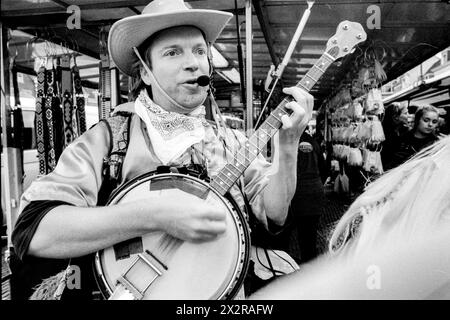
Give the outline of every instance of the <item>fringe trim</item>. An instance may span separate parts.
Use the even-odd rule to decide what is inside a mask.
[[[66,286],[68,272],[69,268],[66,269],[53,276],[43,280],[41,284],[40,284],[33,289],[35,289],[34,293],[30,296],[29,300],[60,300],[63,292]]]

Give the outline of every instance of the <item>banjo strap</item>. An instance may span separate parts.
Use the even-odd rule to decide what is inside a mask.
[[[111,106],[111,77],[110,62],[108,53],[105,51],[100,54],[99,73],[100,74],[99,83],[99,117],[101,119],[105,119],[111,116],[112,109]],[[101,50],[104,50],[103,46]]]
[[[103,159],[103,171],[102,169],[103,182],[99,191],[98,200],[98,205],[105,205],[112,191],[118,187],[121,181],[121,172],[124,159],[127,151],[129,140],[129,130],[132,117],[132,113],[126,112],[117,112],[115,115],[101,120],[106,126],[108,130],[110,138],[109,154]]]

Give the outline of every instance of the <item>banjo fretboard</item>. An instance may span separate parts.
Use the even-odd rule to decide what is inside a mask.
[[[285,107],[287,103],[293,101],[292,97],[288,96],[275,108],[261,126],[250,136],[245,145],[238,150],[232,162],[224,166],[212,180],[211,187],[218,191],[221,195],[225,195],[231,187],[239,178],[272,138],[282,125],[281,117],[284,115],[290,115],[291,111]],[[339,51],[339,47],[334,47],[323,54],[320,58],[301,80],[295,85],[301,88],[308,92],[311,90],[330,65],[335,61],[335,57]]]

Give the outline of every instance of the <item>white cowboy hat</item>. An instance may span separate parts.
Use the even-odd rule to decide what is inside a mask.
[[[123,18],[113,24],[110,30],[108,40],[108,45],[110,56],[119,69],[124,73],[128,75],[132,75],[132,65],[137,59],[132,48],[141,45],[145,40],[158,31],[172,27],[185,25],[189,25],[197,27],[204,32],[207,42],[213,43],[217,38],[233,15],[230,13],[214,10],[196,9],[189,9],[182,0],[154,0],[145,7],[140,15]]]

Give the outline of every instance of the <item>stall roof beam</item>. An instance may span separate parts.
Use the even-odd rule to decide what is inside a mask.
[[[77,6],[82,10],[98,10],[99,8],[104,9],[124,8],[140,6],[145,6],[150,2],[147,0],[131,0],[129,1],[116,1],[100,2],[89,4],[78,4]],[[62,13],[61,9],[57,7],[52,8],[41,8],[22,10],[5,10],[2,12],[2,16],[32,15],[42,15],[43,12],[48,13]],[[69,5],[62,1],[58,0],[51,0],[52,2],[65,9],[69,6]]]
[[[59,6],[66,9],[66,7],[67,9],[70,5],[62,1],[58,0],[50,0],[50,1]]]
[[[123,1],[105,2],[89,4],[77,4],[81,11],[86,10],[111,9],[128,8],[138,15],[140,12],[136,7],[148,5],[149,0],[145,0],[143,1]],[[26,16],[30,16],[35,15],[40,16],[44,14],[49,14],[66,13],[65,9],[70,5],[62,1],[56,0],[51,0],[53,3],[57,1],[58,7],[42,8],[36,8],[21,10],[2,10],[1,15],[3,17]],[[238,8],[237,10],[221,9],[221,11],[229,12],[234,14],[237,12],[238,15],[244,15],[244,8]]]
[[[393,28],[391,29],[400,28],[442,28],[450,26],[450,22],[429,22],[407,21],[398,21],[394,22],[383,22],[382,27],[385,28]],[[287,22],[285,23],[275,23],[271,24],[274,28],[287,29],[292,29],[297,28],[298,24],[294,23]],[[335,29],[337,25],[330,23],[320,23],[316,22],[314,23],[309,23],[307,27],[314,28],[330,28]]]
[[[31,68],[26,67],[18,65],[16,65],[15,68],[17,72],[26,74],[28,75],[37,76],[36,71]],[[98,85],[97,83],[86,80],[82,80],[82,87],[85,87],[93,89],[98,89]]]
[[[356,5],[373,4],[378,2],[371,0],[316,0],[314,6],[327,5],[325,6],[333,5]],[[298,5],[299,0],[292,0],[290,1],[272,1],[267,3],[266,6],[270,7],[285,6],[290,6],[290,5],[294,6]],[[423,3],[423,0],[385,0],[381,2],[384,4],[396,4],[405,3],[403,4]],[[447,1],[441,0],[428,0],[427,3],[441,3]]]
[[[140,11],[133,6],[128,6],[129,9],[133,12],[138,15],[142,12]]]

